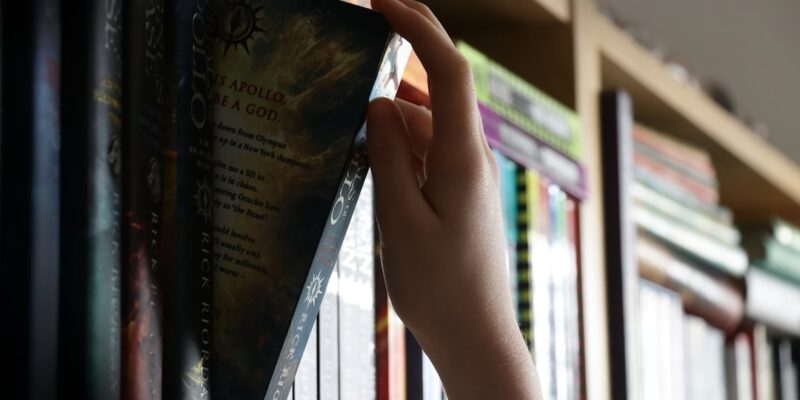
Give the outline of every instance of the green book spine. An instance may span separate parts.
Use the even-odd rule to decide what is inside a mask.
[[[532,85],[491,60],[474,48],[462,42],[458,44],[459,52],[470,62],[473,73],[478,100],[508,120],[572,158],[578,161],[582,160],[582,143],[578,119],[573,112],[536,88]]]

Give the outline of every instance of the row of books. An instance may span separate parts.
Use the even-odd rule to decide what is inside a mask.
[[[764,400],[768,399],[793,400],[798,398],[800,343],[780,336],[771,335],[764,324],[747,325],[732,335],[709,324],[702,318],[686,313],[679,293],[645,281],[639,286],[640,326],[639,344],[641,353],[642,380],[639,398],[648,399],[726,400]]]
[[[344,397],[359,398],[371,375],[353,371],[375,361],[355,354],[372,353],[369,340],[360,336],[376,325],[362,313],[372,292],[363,258],[372,258],[372,237],[363,243],[344,239],[367,169],[364,120],[370,99],[394,96],[411,47],[391,30],[381,14],[338,1],[300,0],[206,1],[91,1],[74,4],[58,0],[38,0],[2,4],[2,50],[16,56],[2,58],[2,198],[0,255],[5,274],[0,291],[5,301],[18,305],[7,320],[13,337],[4,342],[2,354],[13,369],[8,397],[46,399],[59,395],[88,399],[192,399],[213,396],[220,399],[286,398],[311,332],[336,331],[359,342],[338,341],[341,359],[350,367],[339,369]],[[337,263],[339,292],[336,309],[342,323],[316,322],[323,295]],[[356,250],[366,242],[370,248],[365,254]],[[310,341],[324,352],[327,344]]]

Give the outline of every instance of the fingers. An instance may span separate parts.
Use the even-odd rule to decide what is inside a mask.
[[[377,219],[383,235],[398,235],[409,234],[411,230],[418,229],[422,222],[435,216],[420,190],[416,171],[415,161],[407,138],[406,125],[400,110],[393,101],[386,99],[377,99],[369,105],[367,123],[367,138],[368,152],[373,173]]]
[[[450,153],[463,155],[446,160],[454,163],[463,162],[473,155],[483,151],[480,123],[477,113],[477,103],[472,83],[472,78],[468,64],[455,47],[447,34],[425,6],[410,0],[373,0],[373,7],[383,13],[395,31],[407,39],[414,48],[428,74],[431,103],[434,117],[433,124],[437,142]]]
[[[414,155],[421,160],[425,159],[426,150],[433,135],[433,129],[431,112],[425,108],[401,99],[396,99],[395,101],[399,107],[408,128],[408,132],[411,148]]]

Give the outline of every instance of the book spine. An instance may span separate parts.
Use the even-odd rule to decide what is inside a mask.
[[[125,15],[126,35],[124,56],[126,60],[124,111],[125,120],[123,129],[124,167],[123,207],[125,224],[123,232],[122,319],[122,397],[126,399],[159,399],[162,392],[162,311],[160,295],[160,264],[159,241],[162,224],[162,204],[164,198],[163,177],[163,145],[165,138],[165,106],[167,102],[165,8],[162,0],[136,0],[126,4]]]
[[[533,135],[572,158],[578,160],[582,159],[582,145],[577,119],[571,111],[525,81],[491,60],[472,47],[462,42],[458,44],[459,51],[470,62],[474,77],[478,100],[487,105],[500,115],[524,129],[528,134]]]
[[[529,175],[529,185],[533,190],[529,203],[534,205],[529,239],[532,249],[530,263],[532,286],[533,315],[532,320],[534,340],[533,353],[539,372],[540,382],[543,395],[550,399],[556,399],[558,394],[556,380],[558,375],[557,371],[555,325],[556,318],[555,303],[554,271],[558,267],[555,253],[553,249],[551,226],[555,226],[551,208],[550,189],[550,182],[547,178]]]
[[[698,172],[703,175],[715,177],[715,172],[710,158],[708,154],[660,134],[655,133],[640,125],[633,125],[633,138],[636,144],[640,144],[660,153],[665,157],[673,160],[678,164],[684,165]]]
[[[168,17],[174,74],[171,78],[175,98],[174,115],[171,120],[175,128],[165,154],[165,189],[165,197],[170,199],[171,207],[165,206],[164,219],[174,227],[163,231],[171,233],[171,238],[162,247],[162,253],[171,252],[170,263],[162,266],[165,271],[164,306],[164,396],[173,399],[201,399],[210,397],[210,373],[212,353],[213,268],[214,219],[213,198],[214,181],[213,170],[213,111],[210,95],[211,81],[209,19],[208,2],[193,0],[182,0],[168,4]]]
[[[349,161],[336,191],[335,203],[330,212],[300,296],[300,301],[295,308],[289,329],[283,344],[266,394],[267,398],[280,399],[285,397],[289,386],[299,364],[299,357],[303,350],[308,337],[311,325],[319,312],[320,296],[324,293],[340,249],[368,170],[368,164],[366,154],[366,125],[364,125],[356,137],[351,151],[348,157]]]
[[[60,21],[60,2],[52,0],[38,0],[27,2],[3,2],[4,17],[2,31],[3,49],[6,53],[3,69],[3,131],[7,133],[3,140],[1,162],[3,202],[0,264],[5,267],[0,292],[3,300],[14,305],[4,319],[4,326],[11,327],[0,351],[5,361],[13,366],[5,379],[13,384],[5,395],[14,398],[55,398],[56,393],[60,258],[60,221],[59,198],[61,190],[60,161],[61,132],[59,128],[61,84]]]
[[[800,283],[800,252],[794,250],[794,249],[783,244],[775,238],[765,239],[764,245],[766,248],[766,255],[759,265],[766,269],[774,272],[795,282]]]
[[[401,399],[406,397],[406,360],[405,327],[402,321],[393,310],[384,282],[381,264],[381,249],[379,233],[375,225],[375,275],[376,349],[377,387],[377,399],[382,400]]]
[[[318,323],[319,387],[319,400],[339,400],[339,394],[339,303],[338,299],[339,293],[339,267],[337,263],[330,277],[320,308]]]
[[[729,224],[714,217],[714,216],[696,209],[688,207],[680,202],[647,187],[639,183],[635,183],[632,190],[634,199],[687,226],[732,246],[738,245],[741,239],[739,231]]]
[[[339,255],[339,303],[340,317],[339,321],[340,355],[340,392],[342,398],[352,398],[367,399],[375,397],[375,385],[374,344],[374,288],[373,279],[374,257],[373,252],[374,244],[371,177],[367,176],[360,198],[355,208],[350,226],[345,236]]]
[[[536,205],[530,201],[537,187],[530,187],[529,173],[535,177],[535,173],[519,168],[516,173],[517,201],[518,214],[516,223],[518,240],[516,249],[517,273],[517,313],[520,329],[529,349],[533,350],[532,343],[533,336],[532,325],[531,255],[530,241],[531,231],[531,218],[536,209]],[[537,194],[532,198],[539,198]]]
[[[637,204],[634,208],[633,213],[636,224],[654,236],[678,248],[691,256],[703,261],[732,276],[743,276],[748,266],[747,255],[738,247],[727,246],[713,239],[704,236],[650,210]]]
[[[587,178],[585,169],[578,161],[559,151],[543,141],[527,133],[521,128],[498,114],[482,102],[479,106],[485,134],[489,144],[521,165],[539,172],[555,181],[568,192],[579,199],[585,198],[587,194]]]
[[[122,3],[91,1],[65,9],[62,15],[63,31],[63,75],[67,77],[61,87],[77,100],[62,103],[62,129],[70,140],[63,143],[62,160],[63,182],[71,191],[62,195],[62,208],[66,211],[62,223],[62,266],[71,272],[61,276],[61,310],[70,317],[61,320],[60,340],[71,345],[60,347],[59,391],[87,399],[111,399],[120,397],[120,347],[121,201],[122,61]]]
[[[638,142],[634,144],[634,149],[636,153],[658,164],[676,172],[692,181],[704,186],[718,189],[718,183],[714,174],[708,174],[703,171],[695,169],[688,165],[679,163],[678,161],[668,157],[662,153],[646,145]]]
[[[733,283],[720,276],[713,276],[670,252],[647,235],[642,235],[637,239],[636,252],[637,260],[639,264],[639,274],[643,278],[682,294],[684,298],[686,310],[702,317],[714,326],[727,331],[735,329],[743,318],[744,304],[743,296]]]
[[[493,150],[493,155],[498,168],[500,179],[500,194],[504,221],[505,235],[507,246],[507,269],[513,304],[517,304],[518,300],[517,286],[516,259],[517,235],[516,223],[517,219],[516,180],[516,164],[496,150]]]
[[[635,151],[634,158],[634,168],[646,171],[647,175],[653,175],[666,182],[672,187],[676,187],[687,193],[689,193],[700,202],[711,205],[716,205],[719,201],[719,195],[717,189],[713,187],[706,186],[682,175],[678,172],[656,162]]]
[[[310,337],[302,356],[293,385],[294,400],[317,400],[319,392],[318,381],[318,343],[317,339],[318,335],[318,326],[315,322],[311,330]]]

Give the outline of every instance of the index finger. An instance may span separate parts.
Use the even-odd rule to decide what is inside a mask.
[[[373,8],[382,13],[395,31],[411,43],[428,74],[429,86],[433,116],[434,135],[439,143],[449,148],[452,153],[465,155],[457,158],[469,160],[471,155],[483,152],[484,142],[469,65],[462,55],[458,52],[450,38],[437,21],[432,21],[433,15],[426,7],[424,13],[414,9],[426,6],[409,0],[373,0]],[[415,5],[413,8],[404,3]]]

